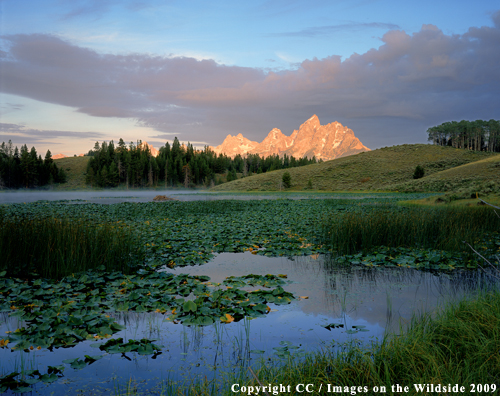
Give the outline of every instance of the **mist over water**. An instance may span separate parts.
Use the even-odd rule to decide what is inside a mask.
[[[0,193],[0,204],[5,204],[29,202],[34,202],[42,200],[50,201],[67,200],[83,200],[92,203],[100,203],[107,204],[123,202],[151,202],[156,195],[164,195],[181,201],[196,200],[198,199],[205,200],[207,195],[212,195],[206,191],[186,190],[143,190],[135,189],[133,190],[109,190],[87,191],[36,191],[4,191]]]
[[[371,194],[343,193],[312,193],[290,192],[273,192],[267,193],[263,192],[249,193],[219,192],[212,192],[205,190],[176,190],[168,189],[162,190],[132,189],[130,190],[106,190],[84,191],[50,191],[32,190],[10,191],[0,191],[0,204],[26,203],[40,201],[57,201],[62,200],[75,201],[71,203],[93,203],[110,204],[125,202],[152,202],[154,197],[162,195],[181,201],[237,200],[292,199],[323,199],[338,198],[347,199],[390,198],[395,193],[375,193]]]

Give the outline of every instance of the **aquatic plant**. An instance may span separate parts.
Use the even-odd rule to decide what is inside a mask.
[[[398,247],[435,249],[462,253],[471,258],[471,254],[463,244],[463,240],[469,240],[472,244],[479,242],[487,234],[491,234],[500,229],[500,220],[492,211],[479,207],[427,208],[419,208],[411,207],[399,209],[391,208],[368,211],[349,212],[341,216],[332,216],[323,224],[324,238],[329,241],[331,248],[341,255],[349,254],[366,253],[382,246],[398,248]]]
[[[6,271],[7,276],[16,276],[26,278],[42,277],[59,279],[71,274],[103,266],[109,271],[120,270],[130,274],[132,268],[142,263],[144,259],[144,249],[138,242],[130,230],[108,223],[93,224],[83,221],[52,218],[11,218],[1,217],[0,222],[0,250],[2,258],[0,265],[0,271]]]

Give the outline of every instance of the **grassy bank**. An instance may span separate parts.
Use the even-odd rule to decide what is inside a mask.
[[[138,264],[143,257],[143,250],[136,242],[130,231],[118,228],[108,222],[97,226],[92,226],[80,221],[62,220],[50,218],[44,219],[8,219],[0,217],[0,250],[2,258],[0,265],[0,272],[7,271],[6,276],[26,278],[31,277],[40,277],[59,279],[70,274],[97,268],[103,266],[109,271],[118,270],[130,273],[131,267]]]

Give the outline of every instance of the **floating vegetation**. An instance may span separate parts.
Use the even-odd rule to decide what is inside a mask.
[[[153,359],[161,353],[162,347],[147,339],[123,341],[123,338],[113,339],[112,335],[124,329],[114,318],[118,312],[154,312],[164,315],[164,320],[191,326],[204,326],[216,323],[230,323],[244,318],[264,316],[272,310],[267,303],[288,304],[296,298],[280,286],[285,283],[282,277],[270,275],[251,275],[247,277],[226,279],[229,286],[211,282],[208,276],[173,275],[168,273],[142,269],[135,275],[125,275],[119,272],[106,272],[101,268],[95,271],[91,270],[67,277],[59,281],[46,279],[26,280],[5,277],[6,271],[0,272],[0,312],[6,312],[11,317],[18,317],[22,325],[0,341],[0,348],[29,352],[34,350],[72,347],[85,340],[108,340],[103,344],[92,344],[97,348],[108,353],[122,353],[133,352],[142,355],[152,355]],[[20,374],[16,372],[0,377],[0,389],[12,389],[25,392],[28,385],[41,381],[44,377],[21,380],[16,377]],[[85,355],[84,359],[77,358],[62,361],[75,369],[81,369],[97,360],[101,357]],[[258,285],[264,288],[275,287],[268,290],[243,290],[236,287],[236,283],[246,287]]]
[[[401,267],[428,270],[442,270],[447,271],[466,268],[473,269],[477,268],[477,260],[473,261],[468,261],[459,253],[440,250],[397,247],[391,247],[381,246],[366,253],[359,253],[352,255],[346,255],[337,257],[335,261],[340,264],[361,265],[369,267]],[[490,236],[490,240],[483,244],[483,251],[493,254],[500,248],[500,234],[496,233]]]
[[[156,312],[164,315],[166,320],[182,323],[186,325],[210,325],[217,321],[227,323],[240,320],[246,317],[259,317],[267,314],[270,310],[266,303],[289,304],[295,297],[280,286],[267,290],[242,290],[235,287],[222,287],[219,283],[211,284],[206,276],[175,275],[162,272],[140,270],[138,275],[126,276],[118,272],[111,273],[96,271],[89,271],[57,281],[44,280],[24,281],[19,279],[5,278],[5,271],[0,274],[0,293],[3,297],[0,306],[0,312],[8,312],[10,317],[19,317],[26,325],[8,334],[1,347],[29,351],[31,347],[51,348],[70,347],[84,340],[96,340],[108,338],[125,327],[115,322],[112,312],[132,311],[139,312]],[[281,278],[269,275],[265,277],[253,276],[247,280],[263,283],[262,278],[269,282],[278,284]]]

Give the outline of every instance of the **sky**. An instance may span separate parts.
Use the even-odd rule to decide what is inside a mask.
[[[352,129],[364,145],[372,149],[402,144],[427,143],[427,128],[450,120],[500,119],[500,5],[497,0],[455,1],[331,0],[320,1],[284,0],[247,1],[91,0],[0,0],[0,142],[11,140],[15,146],[34,146],[43,157],[46,151],[68,155],[86,153],[99,141],[146,141],[158,148],[176,137],[197,147],[220,145],[226,136],[241,133],[251,140],[261,142],[274,127],[288,136],[315,113],[322,125],[337,121]]]

